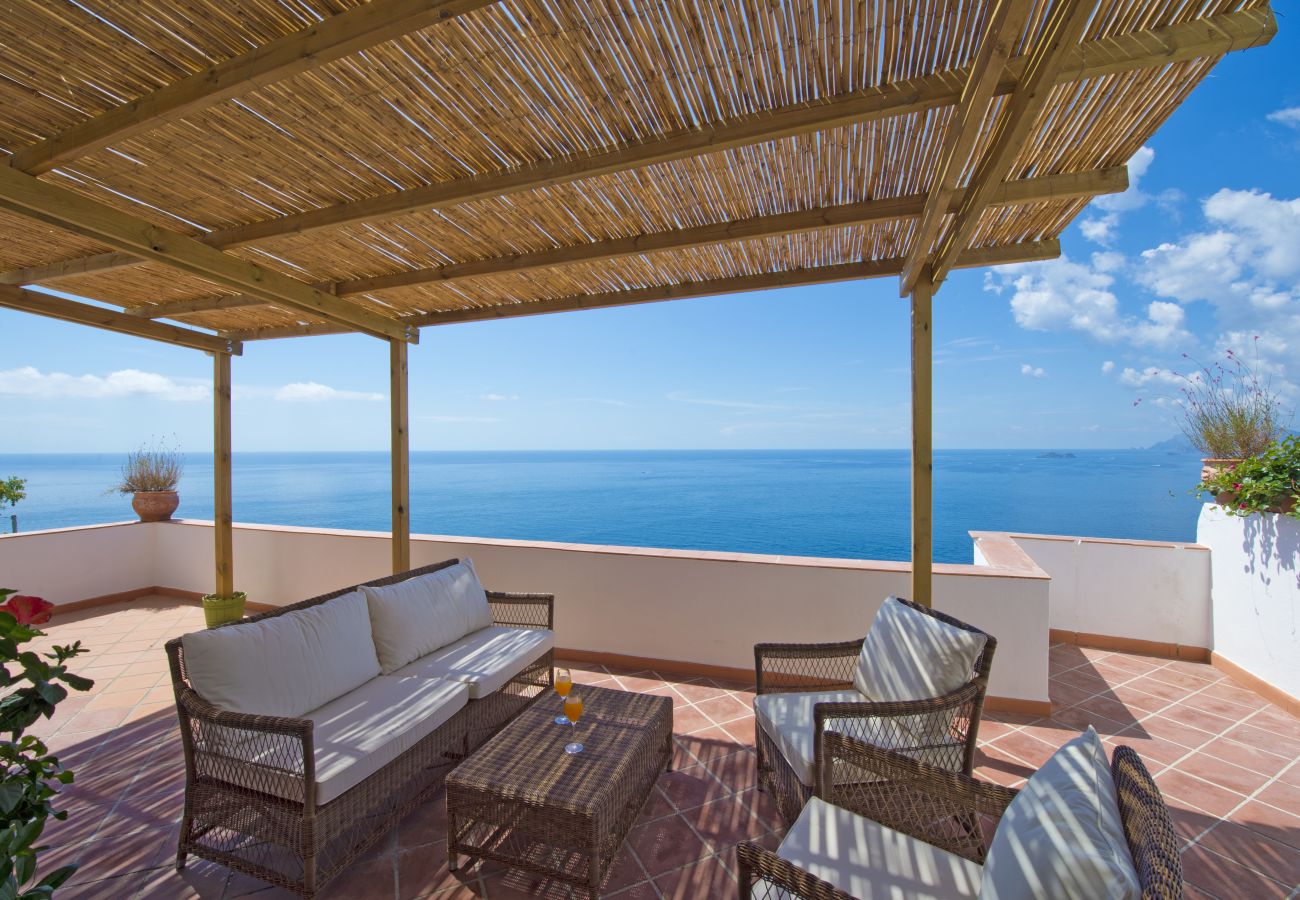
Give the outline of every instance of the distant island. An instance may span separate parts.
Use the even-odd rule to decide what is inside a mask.
[[[1038,459],[1072,459],[1076,458],[1074,453],[1068,452],[1048,451],[1038,455]]]

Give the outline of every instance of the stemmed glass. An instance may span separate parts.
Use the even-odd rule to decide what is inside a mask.
[[[554,689],[561,698],[565,698],[569,695],[573,685],[570,671],[566,668],[556,669],[554,681]],[[555,723],[560,725],[571,724],[567,716],[562,714],[555,718]]]
[[[580,695],[571,693],[565,697],[564,706],[565,718],[569,721],[571,728],[575,729],[576,736],[576,725],[583,712],[583,701]],[[565,745],[564,751],[570,755],[581,753],[585,747],[582,743],[574,741]]]

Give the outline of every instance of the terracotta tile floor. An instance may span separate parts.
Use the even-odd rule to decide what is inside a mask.
[[[1184,865],[1189,897],[1256,898],[1296,896],[1300,873],[1300,723],[1207,666],[1056,645],[1051,651],[1054,716],[1041,718],[991,713],[983,720],[979,775],[1008,785],[1018,785],[1062,742],[1090,723],[1112,743],[1125,742],[1139,750],[1166,794],[1185,844]],[[182,754],[162,645],[169,636],[202,627],[202,612],[190,605],[159,598],[62,617],[46,628],[59,643],[80,639],[92,650],[76,668],[97,681],[93,692],[66,700],[55,719],[37,728],[78,776],[62,801],[71,818],[49,827],[44,865],[76,861],[81,867],[59,898],[272,898],[282,892],[193,858],[182,874],[171,867],[181,807]],[[606,892],[628,899],[734,897],[734,844],[748,838],[776,845],[781,833],[773,807],[755,788],[751,695],[746,685],[574,666],[577,682],[664,694],[674,699],[678,750],[675,771],[662,776],[606,885]],[[444,813],[440,797],[410,817],[320,896],[342,898],[567,896],[567,892],[500,869],[454,877],[446,869]]]

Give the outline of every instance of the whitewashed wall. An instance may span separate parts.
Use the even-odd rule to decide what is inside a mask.
[[[1212,549],[1214,650],[1217,654],[1294,697],[1300,697],[1300,520],[1274,514],[1257,514],[1245,518],[1229,516],[1214,504],[1204,505],[1198,523],[1197,540]]]
[[[763,641],[830,641],[863,636],[884,597],[908,592],[909,569],[906,564],[486,540],[416,535],[412,543],[413,566],[461,556],[473,557],[486,585],[495,589],[551,592],[557,596],[557,640],[561,647],[751,670],[754,644]],[[935,605],[988,631],[1000,640],[989,690],[993,696],[1047,701],[1048,581],[1043,575],[1000,572],[974,566],[937,566]],[[234,534],[236,584],[255,602],[280,605],[389,573],[390,551],[387,534],[237,525]],[[132,553],[149,561],[127,574],[139,581],[116,589],[157,585],[198,592],[211,589],[213,546],[211,523],[185,521],[125,527],[122,531],[136,539]],[[78,595],[45,593],[58,603],[108,593],[91,583]],[[41,546],[31,545],[32,555],[58,556],[62,535]],[[32,591],[41,589],[33,568]]]
[[[52,603],[61,604],[133,590],[158,584],[154,579],[154,558],[146,527],[135,523],[111,524],[0,535],[0,586],[43,597]]]
[[[1203,648],[1212,646],[1210,577],[1212,556],[1205,547],[1192,544],[1112,540],[1077,537],[1014,534],[1009,537],[1050,577],[1050,626],[1054,629]]]

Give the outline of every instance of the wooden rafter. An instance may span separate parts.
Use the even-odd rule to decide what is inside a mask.
[[[1064,69],[1076,50],[1095,6],[1084,0],[1057,0],[1050,10],[1041,32],[1026,60],[1023,74],[1005,109],[999,115],[992,138],[977,166],[959,210],[929,263],[931,282],[937,287],[966,247],[997,187],[1004,180]],[[928,246],[921,253],[928,255]]]
[[[443,21],[483,7],[496,0],[373,0],[245,53],[204,68],[173,83],[100,114],[53,137],[17,150],[8,162],[11,167],[38,175],[83,155],[235,97]]]
[[[568,157],[354,201],[210,233],[202,238],[205,243],[224,248],[284,236],[387,218],[418,210],[444,208],[474,200],[511,194],[822,130],[856,122],[905,115],[958,103],[970,72],[967,68],[942,72],[826,100],[738,117],[706,127],[684,130],[580,157]],[[1095,40],[1071,48],[1057,75],[1059,83],[1221,55],[1230,51],[1266,44],[1277,31],[1270,9],[1241,10],[1189,22]],[[50,266],[0,273],[0,282],[28,283],[130,265],[117,254],[104,254]],[[1028,59],[1020,56],[1009,63],[995,85],[995,97],[1014,92],[1023,79]]]
[[[937,169],[916,228],[900,281],[901,295],[909,294],[919,275],[920,266],[927,257],[946,215],[955,211],[952,207],[958,179],[978,140],[999,80],[1014,51],[1015,43],[1024,28],[1031,6],[1031,0],[998,0],[990,13],[965,85],[944,137]]]
[[[900,275],[904,259],[898,258],[705,280],[668,285],[522,302],[507,306],[489,306],[405,316],[401,321],[423,327],[591,309],[637,305],[654,302]],[[1047,240],[969,251],[961,256],[958,267],[981,267],[1053,259],[1060,255],[1059,240]],[[348,329],[326,323],[228,331],[227,336],[244,341],[346,333]]]
[[[811,231],[819,229],[909,218],[920,215],[926,199],[923,194],[843,205],[798,212],[754,217],[740,220],[501,257],[495,257],[330,284],[323,288],[340,297],[493,274],[514,273],[569,264],[593,262],[643,254]],[[1128,186],[1127,168],[1116,167],[1092,172],[1063,174],[1006,183],[996,193],[993,205],[1011,205],[1123,192]],[[131,309],[129,314],[155,318],[173,318],[219,310],[259,305],[260,301],[236,294],[160,303]],[[950,208],[954,213],[965,192],[958,192],[951,198]]]
[[[418,330],[316,289],[287,276],[224,253],[188,237],[167,230],[75,192],[46,183],[12,168],[0,166],[0,208],[22,215],[187,272],[263,300],[343,324],[379,337],[418,341]]]
[[[213,353],[240,355],[243,345],[237,340],[224,336],[212,335],[173,325],[140,319],[118,311],[13,286],[0,285],[0,307],[7,308],[83,325]]]

